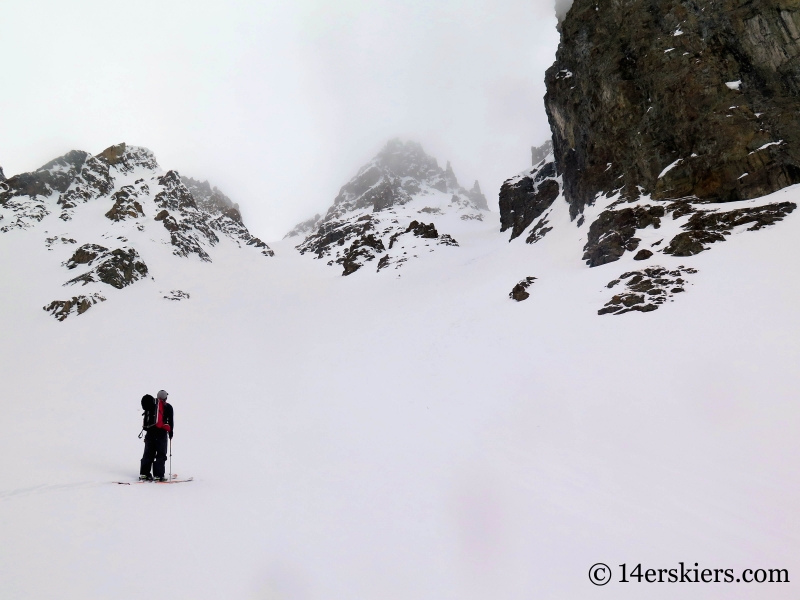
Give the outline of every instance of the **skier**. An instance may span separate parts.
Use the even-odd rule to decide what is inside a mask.
[[[165,477],[165,462],[167,458],[168,440],[172,439],[174,431],[174,417],[173,408],[167,401],[168,393],[161,389],[157,395],[157,400],[148,394],[142,398],[142,406],[144,410],[144,417],[143,428],[146,432],[144,441],[145,446],[140,469],[140,480],[155,480],[164,482],[169,480]],[[153,472],[151,476],[151,466]]]

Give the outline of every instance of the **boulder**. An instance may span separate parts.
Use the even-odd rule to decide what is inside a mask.
[[[509,294],[509,298],[510,298],[518,302],[528,299],[530,295],[527,290],[534,282],[538,278],[529,276],[517,283]]]

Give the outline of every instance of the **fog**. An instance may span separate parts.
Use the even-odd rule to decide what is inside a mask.
[[[417,140],[442,163],[449,159],[462,184],[479,179],[494,211],[501,182],[530,164],[530,147],[550,137],[542,100],[544,71],[552,62],[558,38],[552,0],[473,1],[363,0],[256,2],[143,1],[133,4],[81,0],[72,2],[4,2],[0,50],[4,59],[3,92],[0,96],[0,164],[8,176],[35,168],[75,147],[95,153],[117,142],[146,146],[155,152],[161,165],[199,179],[208,179],[241,205],[245,221],[256,234],[266,239],[279,238],[297,222],[328,207],[340,188],[391,136]]]
[[[555,10],[556,16],[559,22],[563,21],[567,13],[573,4],[573,0],[555,0]]]

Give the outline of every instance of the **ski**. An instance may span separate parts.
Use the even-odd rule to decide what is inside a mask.
[[[152,480],[139,480],[130,482],[118,481],[113,481],[112,483],[120,485],[130,485],[150,483],[163,484],[167,484],[187,482],[193,481],[193,476],[185,479],[178,479],[178,475],[176,473],[171,481],[164,481],[164,482]]]

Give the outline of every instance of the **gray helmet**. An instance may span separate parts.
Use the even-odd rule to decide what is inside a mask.
[[[160,390],[157,395],[157,398],[161,400],[166,400],[168,395],[168,393],[164,390]]]

